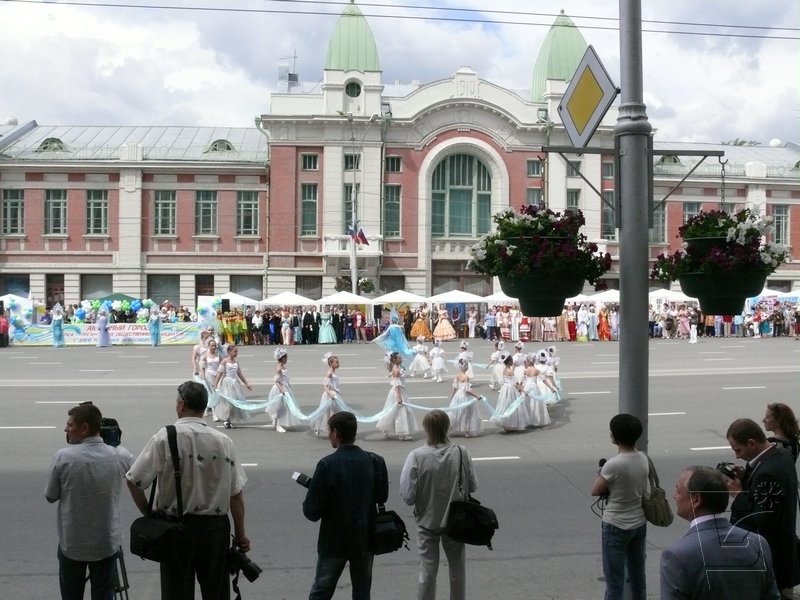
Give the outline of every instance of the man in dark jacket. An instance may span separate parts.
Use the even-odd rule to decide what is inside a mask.
[[[327,600],[332,598],[339,578],[347,562],[349,564],[353,600],[370,600],[373,556],[370,546],[370,535],[377,504],[384,504],[388,497],[388,476],[384,460],[376,454],[366,452],[354,444],[357,430],[357,421],[352,413],[344,411],[335,414],[328,420],[330,444],[336,451],[318,462],[303,505],[304,516],[313,522],[321,519],[317,548],[318,558],[315,578],[308,600]]]
[[[797,488],[797,476],[791,455],[783,449],[768,441],[761,427],[751,419],[738,419],[730,425],[726,437],[736,457],[748,461],[745,470],[737,469],[737,478],[729,482],[729,489],[737,494],[731,505],[731,522],[738,527],[758,533],[766,539],[771,549],[776,582],[782,598],[792,598],[792,588],[800,582],[800,577],[795,530],[798,501]]]

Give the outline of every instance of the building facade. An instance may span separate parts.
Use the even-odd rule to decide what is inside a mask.
[[[384,82],[376,39],[356,4],[350,3],[339,18],[331,35],[322,77],[307,84],[285,69],[269,105],[252,128],[92,127],[0,126],[0,293],[29,294],[49,305],[56,301],[73,303],[117,292],[192,306],[198,295],[216,295],[231,291],[253,298],[289,290],[315,299],[333,292],[337,278],[355,271],[385,292],[402,289],[426,296],[456,288],[483,295],[496,291],[496,280],[466,271],[470,247],[493,227],[492,215],[505,208],[535,203],[560,211],[578,208],[586,215],[585,234],[617,260],[619,252],[614,203],[614,106],[605,117],[590,143],[597,153],[559,153],[548,149],[570,145],[556,108],[588,44],[567,15],[558,16],[532,65],[532,90],[509,90],[486,80],[465,65],[444,80],[405,84]],[[655,143],[651,257],[679,247],[678,226],[702,209],[748,207],[776,218],[775,240],[793,246],[793,260],[769,278],[768,285],[789,291],[800,284],[800,208],[800,147],[795,143],[753,147],[712,144]],[[723,149],[725,166],[715,158],[702,159],[698,152]],[[617,288],[620,264],[615,260],[608,284]]]

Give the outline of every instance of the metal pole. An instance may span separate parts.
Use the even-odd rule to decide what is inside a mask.
[[[619,142],[621,227],[620,232],[620,292],[623,300],[620,304],[620,329],[619,412],[637,415],[645,428],[637,447],[646,451],[648,438],[648,374],[649,364],[648,303],[649,253],[648,212],[649,208],[648,161],[652,160],[648,153],[648,145],[651,129],[643,99],[643,81],[641,15],[641,0],[619,0],[621,100],[615,132]]]
[[[350,247],[350,262],[351,294],[358,294],[358,283],[357,242],[357,220],[358,200],[357,196],[358,184],[358,171],[361,165],[361,161],[360,152],[356,152],[356,143],[353,125],[353,118],[352,114],[348,113],[347,117],[350,124],[351,132],[351,139],[354,164],[353,165],[353,181],[351,189],[351,205],[352,227]]]

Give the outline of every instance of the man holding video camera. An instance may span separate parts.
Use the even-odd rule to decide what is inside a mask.
[[[737,458],[747,461],[746,468],[732,467],[734,478],[728,480],[729,490],[736,495],[731,505],[731,522],[738,527],[758,533],[766,539],[772,552],[775,578],[782,598],[793,598],[792,588],[800,583],[796,531],[796,514],[798,503],[796,471],[791,455],[785,450],[768,441],[761,427],[752,419],[738,419],[729,426],[726,437]]]
[[[354,414],[344,411],[333,414],[328,421],[330,445],[337,450],[320,460],[312,477],[303,507],[303,514],[311,521],[321,520],[317,547],[318,557],[315,579],[308,600],[328,600],[333,597],[337,583],[345,565],[349,563],[353,600],[370,600],[373,556],[370,546],[370,536],[377,504],[384,504],[388,497],[388,476],[384,460],[376,454],[366,452],[355,445],[357,422]]]
[[[234,523],[233,545],[243,552],[250,551],[250,542],[245,533],[244,520],[245,507],[242,491],[247,479],[232,441],[214,427],[209,427],[203,418],[207,403],[207,393],[204,385],[191,381],[179,385],[176,406],[178,419],[175,423],[180,464],[181,486],[184,511],[183,520],[191,538],[184,549],[176,549],[176,560],[160,563],[162,599],[181,600],[194,597],[195,576],[200,586],[203,600],[226,600],[231,596],[227,560],[230,536],[229,511]],[[146,516],[151,511],[144,492],[158,477],[158,493],[154,509],[172,515],[177,515],[174,469],[170,456],[166,428],[161,428],[149,441],[126,475],[129,489],[138,509]]]
[[[104,443],[101,433],[102,414],[98,408],[90,404],[83,404],[69,409],[65,430],[68,447],[59,450],[55,455],[50,466],[45,494],[49,503],[58,502],[59,568],[59,581],[62,600],[83,599],[88,566],[92,598],[110,600],[114,595],[115,560],[121,546],[120,512],[119,507],[122,482],[133,461],[131,453],[121,446],[113,447]]]

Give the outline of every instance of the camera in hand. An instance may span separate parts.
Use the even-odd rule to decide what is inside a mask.
[[[235,574],[240,570],[250,583],[254,582],[259,576],[262,570],[258,565],[251,560],[247,556],[238,546],[234,545],[228,550],[228,560],[229,570],[231,574]]]
[[[737,479],[736,470],[736,466],[734,463],[726,462],[721,462],[716,465],[716,469],[731,479]]]
[[[302,473],[298,472],[294,472],[292,477],[297,483],[306,488],[310,487],[311,480],[312,478]]]
[[[602,458],[598,461],[598,474],[599,476],[602,469],[602,467],[606,464],[607,460],[608,459]],[[604,500],[608,500],[609,496],[609,491],[607,490],[606,492],[600,495],[600,499]]]

